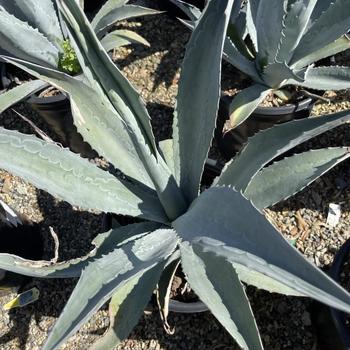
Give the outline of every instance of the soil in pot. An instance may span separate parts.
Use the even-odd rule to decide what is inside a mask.
[[[215,136],[217,144],[221,153],[226,160],[231,159],[242,147],[246,143],[247,139],[259,131],[272,127],[274,125],[290,121],[294,119],[300,119],[309,117],[314,101],[310,98],[297,98],[294,103],[280,106],[273,100],[270,99],[266,100],[264,105],[258,107],[251,115],[248,119],[236,128],[225,133],[222,132],[225,122],[230,118],[229,105],[232,100],[232,98],[228,96],[223,96],[220,101],[217,123],[217,127],[215,131]]]
[[[69,147],[74,152],[79,154],[83,157],[89,158],[93,158],[97,157],[97,153],[93,150],[89,144],[83,140],[82,136],[78,132],[76,127],[74,124],[69,99],[55,88],[50,87],[41,92],[30,97],[27,101],[31,108],[37,112],[40,116],[50,127],[58,137],[59,142],[65,147]]]

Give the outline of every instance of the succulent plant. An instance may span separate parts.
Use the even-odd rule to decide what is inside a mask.
[[[234,128],[243,122],[271,92],[284,100],[288,99],[290,94],[285,88],[289,86],[295,86],[316,90],[338,90],[350,88],[350,68],[341,66],[314,66],[315,62],[343,51],[350,48],[350,38],[347,33],[350,29],[350,5],[349,0],[276,0],[270,1],[248,0],[244,6],[238,1],[232,11],[227,33],[225,40],[224,57],[227,61],[252,79],[253,84],[236,95],[230,106],[231,115],[224,127],[225,132]],[[185,11],[192,21],[182,21],[192,29],[200,16],[200,11],[191,5],[179,0],[171,0]]]
[[[60,263],[34,262],[9,254],[0,254],[0,268],[30,276],[53,278],[80,277],[78,282],[62,313],[51,331],[43,350],[56,349],[78,330],[104,303],[110,299],[111,324],[106,334],[91,347],[95,350],[112,348],[127,336],[137,322],[156,288],[162,317],[167,323],[169,288],[174,271],[180,262],[190,286],[243,349],[263,349],[262,344],[243,282],[271,291],[290,295],[310,297],[346,312],[350,312],[350,295],[291,246],[261,212],[263,208],[295,193],[350,155],[348,148],[342,147],[305,152],[267,166],[272,160],[298,144],[350,120],[348,111],[316,118],[294,121],[269,129],[254,136],[209,188],[200,193],[200,181],[215,127],[220,91],[221,61],[227,27],[234,0],[210,0],[189,40],[183,62],[173,126],[173,139],[156,144],[145,105],[138,94],[107,54],[86,17],[74,0],[58,0],[58,6],[84,74],[73,77],[58,70],[16,58],[2,57],[6,61],[14,64],[40,79],[56,86],[69,94],[75,123],[83,137],[107,160],[125,175],[115,176],[64,148],[29,135],[0,128],[0,167],[29,181],[38,187],[76,206],[140,218],[145,221],[109,230],[97,236],[93,242],[95,247],[87,256]],[[10,91],[0,96],[0,111],[18,100],[30,83],[22,85],[21,93]],[[290,166],[298,170],[290,172]]]
[[[64,23],[61,20],[54,0],[0,0],[0,48],[12,56],[51,68],[58,68],[70,74],[78,74],[81,69],[64,27]],[[158,11],[139,6],[127,4],[129,0],[108,0],[97,13],[92,21],[93,27],[106,50],[109,51],[114,48],[132,43],[141,43],[149,46],[148,42],[135,32],[120,29],[109,32],[116,21],[134,17],[158,13]],[[83,0],[78,2],[83,6]]]

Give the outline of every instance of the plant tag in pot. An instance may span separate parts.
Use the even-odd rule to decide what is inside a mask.
[[[341,215],[341,206],[337,204],[331,203],[329,205],[329,210],[327,218],[327,224],[331,226],[331,227],[335,227],[339,222]]]

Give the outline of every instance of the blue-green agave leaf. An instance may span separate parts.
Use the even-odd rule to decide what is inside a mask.
[[[191,4],[184,1],[178,0],[169,0],[177,6],[187,15],[190,20],[195,22],[198,20],[201,15],[201,11],[195,6]]]
[[[53,263],[50,261],[35,261],[24,259],[14,255],[2,253],[0,255],[0,268],[9,271],[33,277],[58,278],[75,278],[80,277],[81,273],[86,266],[93,261],[109,253],[115,248],[124,244],[129,240],[140,235],[145,235],[159,228],[160,224],[153,222],[144,222],[146,223],[141,223],[124,226],[100,234],[91,242],[95,247],[90,253],[83,257],[69,260],[63,262]]]
[[[225,123],[224,127],[223,132],[226,132],[235,128],[246,120],[266,97],[271,90],[269,86],[259,84],[255,84],[241,91],[235,96],[230,104],[229,108],[230,112],[230,117]]]
[[[146,46],[150,46],[149,42],[141,36],[135,32],[128,30],[116,30],[114,31],[109,33],[105,36],[102,38],[101,43],[104,48],[107,52],[113,49],[131,44],[142,44]]]
[[[276,56],[280,43],[281,37],[281,33],[283,29],[283,17],[285,16],[287,8],[287,0],[271,0],[269,1],[259,1],[256,16],[256,20],[255,24],[256,28],[258,48],[257,54],[257,58],[261,66],[262,65],[276,62]],[[271,18],[271,14],[273,14],[273,21]]]
[[[93,90],[88,83],[78,77],[72,77],[64,73],[26,62],[21,60],[8,58],[3,56],[4,61],[14,64],[40,79],[48,82],[59,89],[67,92],[71,98],[71,103],[74,122],[85,141],[89,143],[100,155],[104,157],[127,176],[138,181],[153,189],[154,185],[140,160],[138,153],[135,149],[127,127],[113,108],[104,94],[100,94],[98,89]]]
[[[348,49],[350,49],[350,36],[346,34],[341,37],[333,42],[325,46],[320,49],[309,54],[296,61],[292,66],[293,69],[299,69],[309,65],[322,59],[328,57],[335,55]]]
[[[241,348],[247,350],[251,349],[262,350],[263,348],[256,323],[247,297],[243,286],[239,279],[234,267],[226,259],[211,252],[204,252],[203,249],[195,244],[193,246],[188,242],[184,242],[180,244],[181,256],[181,263],[187,279],[191,287],[199,297],[209,308],[214,315],[237,342]]]
[[[221,59],[225,36],[233,0],[214,0],[209,2],[189,41],[183,62],[176,107],[174,115],[173,129],[174,147],[174,160],[176,176],[184,193],[187,197],[188,201],[192,201],[198,195],[200,179],[213,135],[213,130],[215,126],[220,92]],[[197,133],[193,138],[193,131]]]
[[[4,7],[0,6],[0,36],[1,48],[16,57],[20,57],[26,60],[43,65],[47,67],[57,67],[59,58],[59,51],[56,46],[51,43],[45,36],[36,29],[7,12]]]
[[[284,200],[298,192],[310,184],[319,177],[350,156],[349,148],[345,147],[338,147],[307,151],[284,159],[276,162],[260,171],[251,181],[244,193],[245,197],[249,198],[257,208],[262,209]]]
[[[102,211],[145,218],[151,220],[163,222],[168,221],[156,194],[131,183],[117,178],[76,154],[53,143],[43,141],[32,135],[26,135],[21,133],[0,128],[0,167],[32,183],[37,187],[46,191],[55,196],[63,199],[73,205],[79,206],[85,209],[96,209]]]
[[[204,192],[192,205],[189,211],[175,221],[173,225],[181,238],[190,242],[195,246],[199,245],[204,252],[212,252],[227,259],[235,266],[236,264],[245,266],[249,270],[258,272],[260,277],[265,275],[283,284],[301,294],[315,299],[330,306],[348,313],[350,312],[350,294],[323,272],[311,263],[286,240],[252,204],[249,200],[245,199],[242,194],[228,187],[212,187]],[[224,207],[219,203],[225,203]]]
[[[158,265],[163,263],[169,257],[176,247],[178,239],[175,232],[169,229],[160,229],[113,250],[113,251],[99,259],[92,262],[84,269],[78,283],[59,318],[44,345],[43,350],[52,350],[56,349],[78,330],[80,326],[90,318],[92,314],[96,311],[121,288],[134,278],[140,278],[146,272]]]
[[[350,27],[350,23],[349,19],[350,15],[350,0],[334,0],[328,7],[315,21],[300,41],[295,51],[290,64],[293,64],[302,58],[313,52],[317,51],[338,39],[349,31]]]
[[[8,108],[24,99],[30,95],[43,88],[48,85],[47,83],[39,80],[33,80],[28,82],[27,82],[20,85],[0,94],[0,113],[2,113]]]
[[[299,84],[300,85],[311,89],[324,90],[339,90],[346,89],[350,88],[350,68],[341,66],[331,66],[327,67],[321,67],[309,68],[306,73],[305,81]]]
[[[161,13],[153,9],[148,8],[140,6],[132,5],[126,5],[127,1],[123,0],[108,0],[102,7],[99,11],[95,16],[91,24],[97,34],[100,38],[112,25],[118,21],[140,16],[151,15]]]
[[[101,350],[112,349],[128,336],[142,315],[144,310],[151,298],[153,292],[159,279],[165,264],[165,260],[141,274],[136,275],[114,293],[109,304],[110,325],[108,331],[97,341],[88,350]]]
[[[61,46],[64,39],[61,29],[59,21],[58,15],[54,6],[54,0],[24,0],[14,0],[14,2],[18,10],[20,10],[23,14],[25,19],[31,27],[38,29],[52,44],[54,44],[59,51],[62,51]]]
[[[281,40],[276,57],[277,62],[286,62],[288,63],[292,56],[295,48],[296,48],[304,34],[306,30],[311,16],[315,7],[317,0],[297,0],[288,7],[288,11],[284,19],[284,21],[282,33]]]
[[[286,123],[278,125],[260,132],[250,138],[239,154],[229,163],[225,167],[216,183],[219,185],[231,185],[240,191],[244,191],[257,172],[273,159],[299,144],[345,123],[350,120],[350,113],[347,111],[301,120],[296,120]]]

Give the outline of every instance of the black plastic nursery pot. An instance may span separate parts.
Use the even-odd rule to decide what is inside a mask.
[[[317,343],[318,345],[317,350],[350,350],[350,316],[336,309],[332,308],[316,303],[314,307],[314,318],[313,322],[317,336]],[[343,269],[346,263],[350,264],[350,240],[348,240],[340,249],[336,255],[333,264],[328,272],[329,276],[339,283]],[[350,273],[349,271],[347,278],[350,288]]]
[[[310,98],[304,99],[297,103],[279,107],[258,107],[251,115],[248,119],[236,128],[224,134],[222,132],[224,124],[229,118],[229,106],[232,98],[227,96],[223,96],[220,101],[215,137],[221,154],[228,160],[232,158],[242,147],[249,138],[259,131],[269,128],[275,125],[287,122],[296,119],[301,119],[309,117],[314,101]]]
[[[0,62],[0,91],[2,91],[8,88],[12,81],[12,78],[7,69],[7,64],[1,61]]]
[[[40,232],[40,224],[33,223],[18,224],[17,226],[10,226],[0,223],[0,253],[14,254],[26,259],[37,261],[42,260],[44,247],[43,238]],[[0,290],[11,288],[19,288],[27,282],[31,278],[11,272],[6,272],[0,269]]]
[[[89,144],[84,141],[82,137],[78,132],[76,127],[73,122],[73,118],[69,99],[64,94],[60,93],[54,96],[41,97],[37,94],[33,94],[27,101],[31,108],[37,112],[41,118],[45,121],[58,137],[60,142],[63,146],[68,147],[74,152],[79,154],[84,157],[89,158],[93,158],[97,156],[97,153],[93,150]]]

